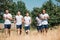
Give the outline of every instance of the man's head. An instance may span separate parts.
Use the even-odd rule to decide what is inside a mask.
[[[26,16],[29,16],[29,13],[27,11]]]
[[[37,14],[38,18],[40,18],[40,14],[39,13]]]
[[[46,10],[43,9],[42,12],[44,15],[46,12]]]
[[[9,12],[9,10],[7,9],[5,11],[7,15]]]
[[[22,13],[19,11],[18,10],[17,15],[20,15]]]

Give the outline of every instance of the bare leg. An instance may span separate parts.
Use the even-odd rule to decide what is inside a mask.
[[[29,32],[29,30],[26,30],[26,34],[30,33]]]
[[[5,35],[9,34],[8,33],[8,29],[6,27],[5,31]]]
[[[42,33],[44,36],[44,30],[43,28]]]
[[[22,29],[20,29],[20,36],[22,32]]]
[[[17,29],[17,34],[20,35],[21,35],[22,31],[21,29]]]
[[[10,35],[11,30],[9,29],[8,28],[9,37]]]
[[[47,33],[48,32],[48,28],[45,28],[45,32]]]
[[[17,29],[17,34],[20,35],[20,29]]]
[[[39,30],[40,33],[42,33],[42,30]]]

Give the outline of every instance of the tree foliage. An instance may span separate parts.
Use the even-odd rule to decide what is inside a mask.
[[[41,8],[33,8],[33,11],[31,12],[33,20],[33,21],[32,25],[35,26],[36,26],[36,22],[35,19],[38,13],[41,13],[44,8],[46,11],[46,13],[48,13],[50,17],[49,24],[49,26],[53,26],[59,24],[60,23],[59,19],[60,21],[60,13],[59,9],[60,11],[60,6],[55,5],[51,0],[47,1],[46,4],[45,2]]]
[[[55,0],[58,2],[60,2],[60,0]]]
[[[0,5],[0,11],[3,11],[4,12],[5,9],[9,9],[10,10],[10,12],[12,15],[16,15],[17,12],[18,10],[21,11],[21,13],[22,15],[25,16],[25,14],[27,11],[29,11],[30,15],[32,17],[32,25],[34,27],[36,26],[36,22],[35,19],[38,13],[42,13],[42,11],[44,9],[46,10],[46,13],[48,13],[50,17],[50,20],[49,20],[49,26],[54,26],[55,24],[59,24],[60,23],[60,6],[58,6],[53,3],[52,0],[47,1],[46,3],[43,4],[42,7],[39,8],[38,7],[34,7],[33,10],[30,12],[29,10],[26,9],[25,3],[21,1],[19,1],[16,3],[15,2],[9,2],[9,0],[6,1],[6,0],[0,0],[0,3],[4,3]],[[0,15],[0,19],[2,19],[2,16]],[[59,3],[60,1],[57,0]],[[33,5],[32,5],[33,6]],[[1,14],[1,13],[0,14]]]

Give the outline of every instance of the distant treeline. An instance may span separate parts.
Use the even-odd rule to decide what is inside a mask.
[[[4,10],[7,9],[9,9],[10,13],[13,15],[16,15],[17,11],[20,10],[22,15],[25,16],[26,12],[30,12],[29,13],[32,18],[32,24],[31,24],[34,28],[36,26],[36,22],[35,19],[38,13],[42,13],[42,10],[45,9],[46,11],[46,13],[48,13],[50,17],[49,21],[49,25],[50,27],[56,25],[60,24],[60,6],[59,5],[55,5],[52,1],[53,0],[50,0],[43,4],[42,7],[38,8],[40,7],[34,7],[32,11],[27,10],[24,2],[20,1],[16,2],[18,3],[13,2],[9,1],[11,2],[7,1],[3,1],[1,0],[0,2],[2,2],[2,4],[0,6],[0,23],[3,23],[4,22],[3,19]],[[59,0],[58,2],[60,2]],[[33,6],[33,5],[32,4],[32,6]],[[14,17],[15,16],[13,16],[13,17]]]

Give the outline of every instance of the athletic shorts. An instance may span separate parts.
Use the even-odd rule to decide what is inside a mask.
[[[42,26],[37,26],[37,30],[40,31],[38,30],[42,30]]]
[[[42,25],[42,29],[45,29],[43,28],[47,29],[48,27],[48,25]]]
[[[25,31],[28,30],[30,30],[30,26],[26,26],[24,27]]]
[[[22,25],[16,25],[17,27],[17,29],[22,29]]]
[[[4,24],[4,27],[8,29],[11,29],[11,24]]]

